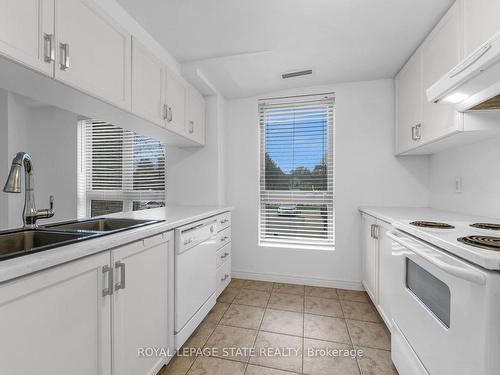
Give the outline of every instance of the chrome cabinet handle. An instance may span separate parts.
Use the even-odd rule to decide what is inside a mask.
[[[60,69],[64,71],[70,67],[69,52],[69,44],[65,43],[61,43],[59,44],[60,54]]]
[[[370,231],[370,237],[373,238],[374,238],[374,224],[371,224]]]
[[[416,135],[415,136],[415,140],[420,140],[421,138],[421,124],[419,123],[420,124],[415,125],[415,131]]]
[[[114,294],[113,293],[113,269],[107,265],[102,268],[102,271],[103,275],[107,275],[107,287],[105,287],[102,291],[102,293],[103,297]]]
[[[222,282],[228,279],[229,275],[227,274],[225,274],[224,278],[221,279]]]
[[[189,128],[188,130],[190,134],[194,133],[194,121],[190,120],[189,123]]]
[[[44,33],[43,35],[44,45],[44,61],[48,63],[55,61],[55,53],[53,44],[54,40],[54,38],[53,34]]]
[[[119,267],[120,271],[120,282],[115,284],[115,290],[117,291],[121,289],[125,289],[125,284],[126,270],[124,262],[118,261],[115,264],[115,268],[118,269]]]
[[[168,121],[166,122],[172,122],[173,118],[173,116],[172,107],[171,107],[167,105],[166,108],[166,113],[165,111],[166,117],[164,118]]]
[[[375,224],[373,227],[373,238],[375,239],[379,239],[379,226]]]
[[[167,120],[168,118],[168,108],[169,108],[165,103],[162,108],[162,119]]]
[[[412,140],[416,141],[421,139],[421,124],[419,123],[412,127]]]
[[[224,255],[221,255],[221,259],[225,259],[228,255],[229,257],[229,253],[225,252]]]

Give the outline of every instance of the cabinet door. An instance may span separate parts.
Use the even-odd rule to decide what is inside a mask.
[[[186,112],[187,90],[187,86],[184,80],[179,76],[172,72],[167,70],[166,89],[166,103],[168,108],[168,112],[166,121],[166,125],[169,130],[181,135],[186,135],[185,122],[186,124]]]
[[[113,370],[115,375],[144,375],[157,373],[166,361],[166,356],[141,357],[139,349],[144,347],[161,348],[167,348],[169,331],[174,329],[168,326],[169,309],[174,307],[168,305],[168,282],[169,254],[173,249],[173,234],[170,232],[125,246],[112,251],[113,264],[115,268],[115,283],[113,315],[113,337],[114,363]]]
[[[159,125],[163,125],[164,121],[163,114],[165,80],[165,68],[161,61],[151,54],[143,45],[134,38],[132,40],[132,111],[133,113]]]
[[[2,284],[0,288],[0,350],[2,357],[0,364],[0,373],[12,375],[40,374],[67,375],[111,374],[111,337],[110,333],[111,301],[108,296],[103,297],[103,287],[107,287],[106,274],[103,273],[103,266],[109,265],[110,253],[105,252]]]
[[[397,133],[396,142],[396,152],[399,153],[406,151],[418,145],[419,140],[414,139],[412,129],[416,126],[422,124],[422,70],[421,51],[419,48],[409,60],[399,73],[395,79],[396,97],[396,129]]]
[[[362,217],[362,279],[363,285],[373,302],[377,302],[378,254],[378,245],[377,241],[374,237],[374,233],[373,229],[376,224],[376,219],[370,216],[363,214]]]
[[[55,48],[53,39],[54,33],[54,0],[0,0],[0,53],[5,56],[13,60],[51,76],[53,75],[53,59],[51,56]]]
[[[379,279],[378,294],[378,309],[382,317],[390,329],[391,323],[391,304],[390,299],[392,283],[391,281],[392,273],[392,269],[391,265],[392,259],[392,240],[385,234],[393,228],[390,224],[384,222],[378,221],[379,231],[378,229],[379,244],[379,260],[378,275]]]
[[[78,89],[130,111],[131,82],[131,36],[99,8],[95,1],[89,0],[56,0],[56,36],[57,44],[56,48],[57,56],[55,72],[55,78]]]
[[[201,144],[205,144],[205,102],[203,96],[196,90],[193,87],[189,87],[188,91],[187,124],[187,129],[188,137],[192,139]]]
[[[464,40],[465,56],[467,56],[473,52],[496,33],[500,30],[500,1],[496,0],[463,0],[464,4]]]
[[[436,139],[460,129],[462,116],[455,111],[452,106],[435,104],[428,101],[426,95],[426,90],[461,61],[462,57],[463,34],[462,31],[462,10],[460,2],[456,2],[441,20],[422,45],[422,74],[423,88],[422,92],[423,108],[423,119],[422,142],[426,143]]]

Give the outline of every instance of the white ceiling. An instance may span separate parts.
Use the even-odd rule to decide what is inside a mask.
[[[283,89],[330,83],[388,78],[394,77],[409,56],[453,2],[453,0],[140,0],[117,0],[121,5],[161,44],[187,68],[198,67],[226,98],[246,97]],[[315,71],[312,76],[281,80],[281,73],[311,68]]]

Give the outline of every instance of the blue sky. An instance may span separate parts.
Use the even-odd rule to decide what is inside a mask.
[[[328,129],[327,114],[325,107],[316,107],[308,109],[299,109],[296,111],[290,111],[290,109],[274,109],[266,111],[266,151],[284,172],[288,173],[296,167],[303,166],[313,170],[316,165],[320,163],[327,148]]]

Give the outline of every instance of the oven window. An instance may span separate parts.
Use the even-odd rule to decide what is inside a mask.
[[[407,287],[448,329],[450,326],[450,307],[451,297],[449,288],[447,285],[410,259],[407,259],[406,266],[406,281]]]

